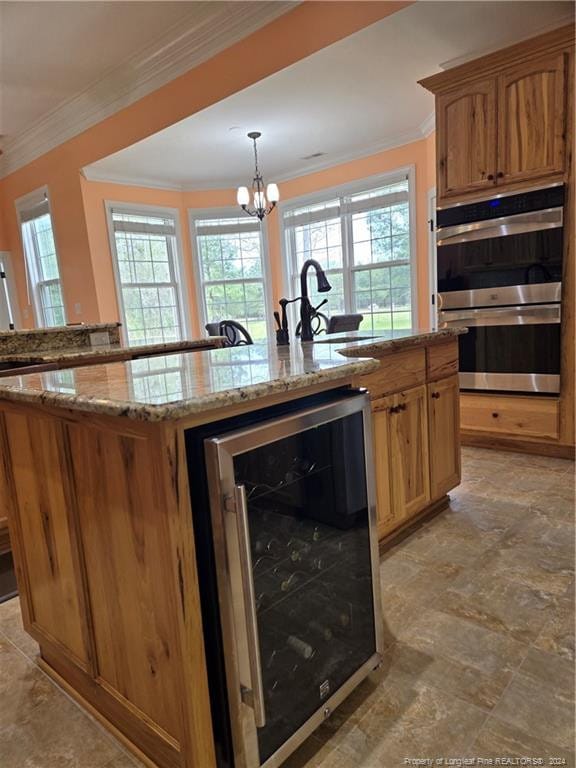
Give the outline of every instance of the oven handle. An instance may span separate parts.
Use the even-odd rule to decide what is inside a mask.
[[[557,207],[539,211],[480,221],[438,229],[437,234],[437,246],[469,242],[484,239],[488,239],[563,227],[563,207]]]
[[[548,304],[550,305],[522,306],[455,311],[446,310],[440,313],[439,318],[441,326],[447,327],[460,326],[485,326],[508,325],[539,324],[559,324],[561,320],[561,309],[560,304]]]
[[[259,646],[256,602],[254,584],[252,572],[252,563],[248,522],[248,514],[246,494],[244,485],[234,485],[234,497],[238,535],[240,562],[240,570],[247,637],[247,644],[251,683],[251,690],[242,689],[242,700],[253,708],[256,727],[264,727],[266,723],[266,717],[264,699],[264,693]]]

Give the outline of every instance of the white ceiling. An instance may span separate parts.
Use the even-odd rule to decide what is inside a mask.
[[[260,167],[268,181],[293,177],[354,157],[365,155],[421,137],[429,127],[434,98],[417,84],[417,80],[460,62],[540,33],[573,19],[574,3],[548,1],[418,2],[167,129],[85,168],[86,177],[186,189],[235,186],[250,181],[253,169],[251,142],[245,136],[250,129],[264,133],[259,143]],[[324,156],[307,160],[301,158],[321,151]]]
[[[0,52],[0,133],[9,140],[38,119],[99,79],[107,72],[175,26],[191,13],[194,3],[188,2],[118,2],[0,2],[1,43]]]

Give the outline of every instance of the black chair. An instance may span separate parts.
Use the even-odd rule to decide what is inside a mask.
[[[223,321],[207,323],[205,327],[210,336],[223,336],[226,338],[225,347],[236,346],[252,345],[253,341],[248,331],[239,323],[233,320],[223,320]]]
[[[361,323],[364,318],[362,314],[344,314],[340,315],[332,315],[329,319],[326,334],[332,334],[358,330]]]

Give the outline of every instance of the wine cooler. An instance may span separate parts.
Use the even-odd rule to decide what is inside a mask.
[[[225,432],[214,434],[198,433],[186,437],[199,566],[212,710],[219,764],[223,768],[276,768],[379,663],[381,648],[381,623],[369,398],[361,392],[346,390],[260,413],[221,425]],[[204,469],[208,494],[197,493],[199,465]]]

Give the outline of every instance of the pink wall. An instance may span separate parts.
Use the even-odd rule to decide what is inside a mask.
[[[178,211],[181,227],[182,257],[184,268],[185,291],[188,299],[191,331],[195,335],[202,332],[197,302],[188,219],[188,209],[228,207],[235,205],[235,189],[203,190],[182,192],[98,182],[81,181],[85,218],[91,258],[98,276],[97,287],[101,319],[120,319],[116,298],[111,252],[105,212],[105,202],[109,201],[174,208]],[[430,148],[434,145],[429,138],[280,183],[280,190],[283,201],[354,181],[412,166],[415,176],[417,277],[419,326],[427,327],[429,314],[427,200],[427,192],[430,186]],[[273,300],[275,305],[284,292],[281,239],[278,212],[273,212],[267,219],[270,266]]]

